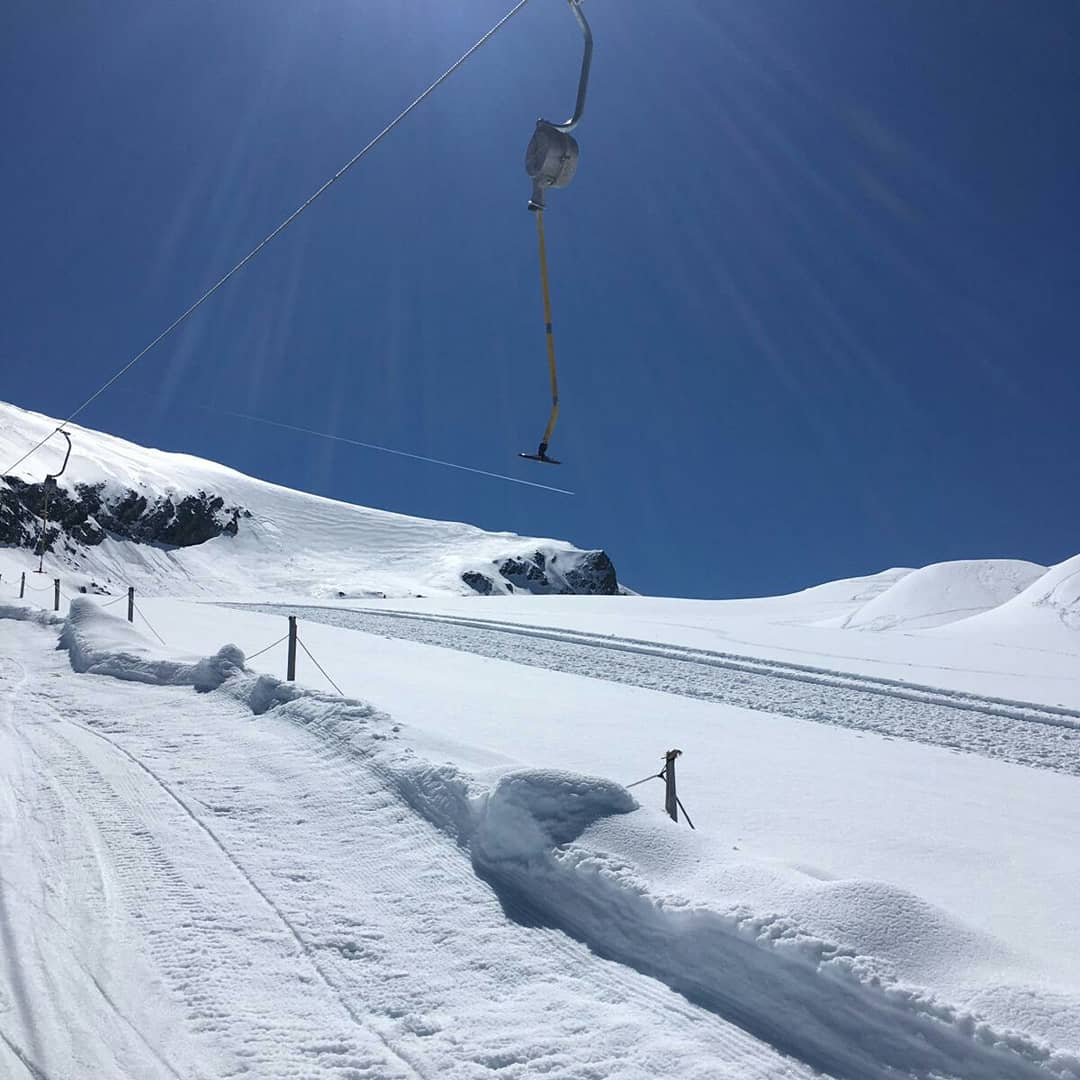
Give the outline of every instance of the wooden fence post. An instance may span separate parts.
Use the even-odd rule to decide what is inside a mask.
[[[25,591],[26,577],[25,571],[23,571],[21,575],[20,591],[19,596],[20,600],[24,598]]]
[[[54,611],[60,611],[60,579],[56,578],[54,581]]]
[[[134,619],[134,600],[135,588],[128,586],[128,592],[127,617],[128,621],[133,623]]]
[[[295,616],[288,616],[288,622],[289,626],[288,639],[287,681],[295,681],[296,671],[297,620]]]
[[[665,756],[664,776],[666,788],[665,799],[665,810],[673,821],[678,821],[678,799],[677,795],[675,762],[682,750],[674,749],[668,751]]]

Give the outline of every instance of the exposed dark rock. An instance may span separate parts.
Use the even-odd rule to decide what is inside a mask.
[[[618,595],[620,591],[615,568],[609,556],[602,549],[589,552],[572,568],[565,573],[565,580],[576,594],[606,595]]]
[[[545,559],[543,553],[537,551],[531,559],[509,558],[498,564],[499,573],[510,582],[527,591],[536,591],[536,587],[547,584],[547,578],[545,572]]]
[[[173,547],[191,547],[217,536],[238,534],[240,516],[250,517],[250,513],[239,507],[226,507],[222,498],[201,490],[174,501],[172,496],[160,496],[150,503],[145,496],[133,490],[106,498],[103,484],[78,484],[71,490],[51,485],[48,494],[48,525],[44,537],[45,550],[53,551],[62,538],[64,549],[77,554],[77,544],[86,547],[98,545],[107,537]],[[42,483],[30,484],[16,477],[5,477],[0,485],[0,545],[35,547],[41,542],[41,511],[44,505],[45,487]]]
[[[496,582],[501,583],[507,592],[522,591],[537,594],[552,594],[620,595],[621,591],[615,568],[605,551],[597,550],[570,554],[556,567],[557,555],[553,554],[549,558],[539,550],[530,555],[510,557],[493,562],[494,577],[475,571],[462,573],[462,581],[480,595],[489,595],[496,590]]]
[[[480,595],[490,595],[494,587],[491,578],[481,573],[473,571],[469,571],[462,574],[462,581]]]

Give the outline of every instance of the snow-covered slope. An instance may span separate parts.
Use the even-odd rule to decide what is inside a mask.
[[[1008,602],[967,620],[957,629],[975,636],[992,637],[1026,635],[1030,646],[1041,640],[1046,645],[1076,642],[1080,637],[1080,554],[1049,569]]]
[[[955,561],[933,564],[907,574],[846,617],[840,625],[869,630],[921,629],[948,624],[989,610],[1011,600],[1045,573],[1046,567],[1020,560],[1001,559]]]
[[[61,461],[53,445],[0,489],[0,937],[0,1075],[153,1077],[524,1076],[748,1080],[809,1079],[1080,1080],[1080,555],[1050,569],[1007,559],[892,569],[766,599],[701,601],[625,596],[519,595],[612,579],[597,556],[562,544],[368,510],[283,489],[198,459],[152,451],[82,429],[51,516],[65,526],[45,567],[62,579],[60,614],[51,613],[52,581],[29,577],[22,602],[16,572],[35,561],[19,534],[36,520],[40,478]],[[698,831],[684,831],[660,814],[661,783],[623,789],[656,768],[667,748],[682,747],[678,785]],[[55,422],[0,406],[0,452],[13,460]],[[286,613],[300,618],[299,683],[284,682]],[[141,592],[133,626],[116,604],[129,581]],[[94,580],[117,597],[77,597]]]
[[[733,708],[612,685],[607,677],[530,676],[518,666],[305,623],[305,638],[347,685],[378,684],[380,704],[303,688],[248,665],[236,645],[186,653],[150,640],[91,598],[76,598],[66,619],[42,618],[26,604],[0,608],[0,807],[13,823],[0,891],[8,948],[0,952],[0,1075],[95,1076],[435,1077],[686,1078],[693,1080],[893,1080],[1080,1080],[1075,892],[1079,792],[1072,777]],[[618,783],[640,773],[665,735],[690,747],[679,786],[694,810],[698,832],[682,831],[653,807],[660,791]],[[170,634],[274,633],[267,616],[178,601],[149,601],[156,610],[185,609]]]
[[[75,425],[68,425],[75,448],[52,502],[51,520],[64,530],[54,537],[46,567],[87,586],[91,581],[110,591],[132,584],[142,593],[193,596],[290,594],[316,596],[409,596],[435,593],[616,592],[615,571],[604,552],[584,552],[565,542],[488,532],[466,524],[428,520],[348,504],[280,487],[195,457],[150,449]],[[62,466],[65,443],[56,436],[0,484],[0,544],[23,546],[6,554],[8,571],[36,566],[30,548],[38,539],[42,479]],[[0,403],[0,469],[15,460],[57,427],[57,420]]]

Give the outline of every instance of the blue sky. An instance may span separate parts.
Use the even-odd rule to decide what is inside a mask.
[[[521,158],[537,115],[559,119],[572,108],[581,40],[562,0],[533,0],[506,29],[302,219],[79,419],[136,441],[210,457],[269,480],[364,504],[607,547],[628,584],[651,593],[725,597],[787,591],[827,579],[952,558],[1014,556],[1050,563],[1080,551],[1080,378],[1077,374],[1080,10],[1071,0],[949,2],[588,0],[597,46],[578,179],[550,197],[547,224],[564,413],[551,450],[566,462],[559,470],[514,459],[537,442],[548,406],[534,230]],[[370,4],[338,2],[116,0],[57,8],[18,1],[0,12],[0,123],[5,281],[0,297],[0,398],[55,415],[67,414],[315,188],[506,10],[505,2]],[[245,412],[573,489],[573,499],[236,420],[206,407]]]

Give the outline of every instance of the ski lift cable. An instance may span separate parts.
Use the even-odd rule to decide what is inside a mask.
[[[156,346],[182,324],[227,282],[254,258],[393,130],[428,97],[463,65],[527,4],[529,0],[519,0],[508,12],[471,46],[448,68],[387,124],[361,149],[305,201],[268,234],[261,241],[148,344],[113,375],[61,422],[62,423],[4,471],[8,475],[41,447],[55,433],[62,430]]]
[[[471,473],[485,477],[498,479],[555,493],[572,496],[576,493],[565,489],[427,456],[354,439],[262,417],[233,411],[203,406],[206,410],[243,420],[259,423],[324,439],[360,447]]]

